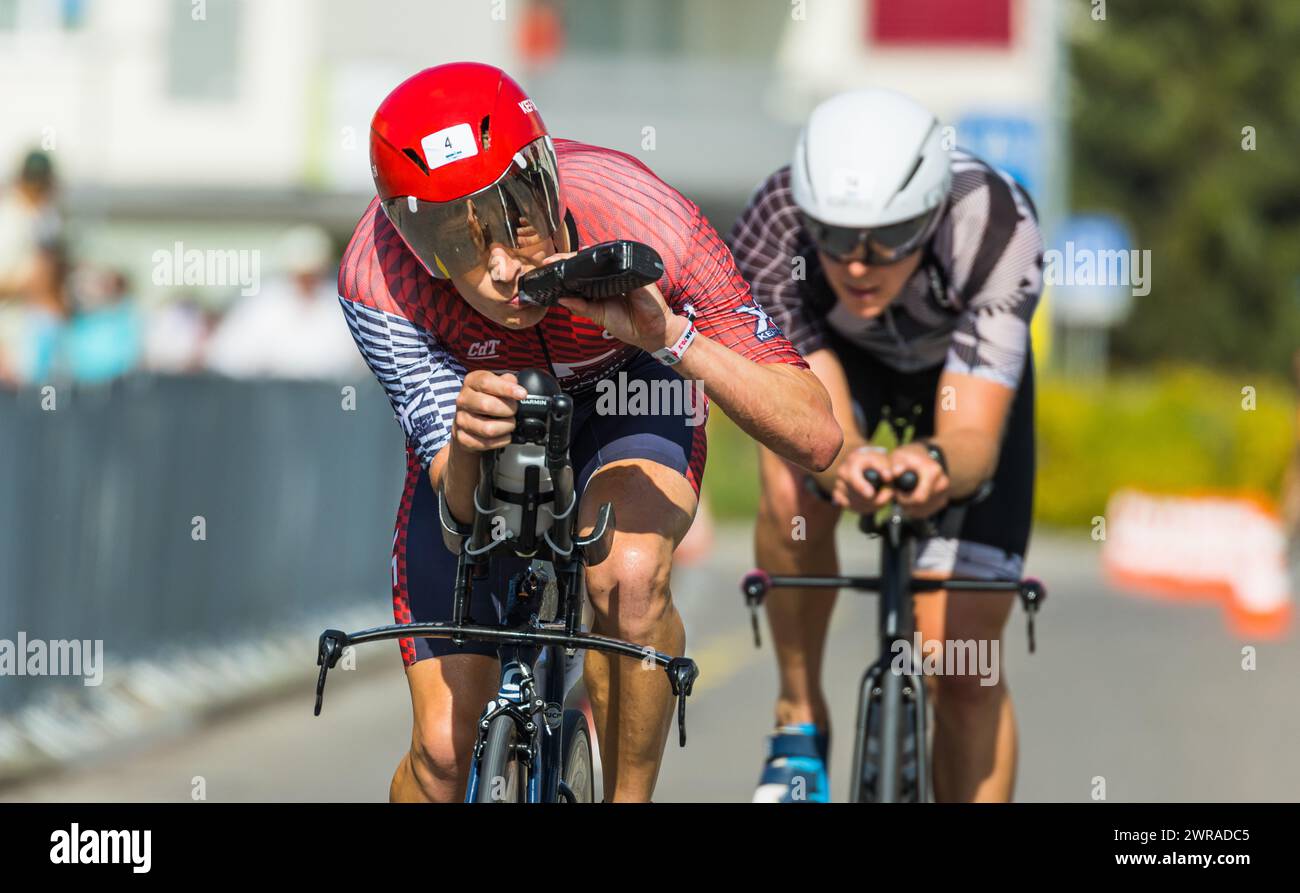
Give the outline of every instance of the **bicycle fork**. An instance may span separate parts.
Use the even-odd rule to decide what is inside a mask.
[[[561,736],[564,695],[564,648],[553,647],[546,650],[545,667],[529,665],[516,654],[503,653],[503,667],[498,694],[488,705],[480,718],[466,794],[466,802],[474,802],[480,780],[480,764],[491,719],[502,713],[508,714],[516,725],[518,746],[526,768],[525,802],[555,802],[561,797],[572,803],[576,799],[561,777],[564,741]]]
[[[882,631],[880,657],[864,673],[860,683],[852,786],[849,800],[891,803],[905,799],[904,768],[907,741],[911,740],[915,777],[911,783],[916,800],[927,800],[928,782],[925,687],[916,670],[916,660],[909,637],[915,628],[910,578],[912,544],[894,524],[885,533],[897,548],[883,550],[879,627]]]

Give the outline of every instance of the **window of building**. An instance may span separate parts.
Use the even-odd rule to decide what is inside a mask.
[[[239,33],[243,13],[241,0],[170,0],[167,45],[166,83],[168,95],[177,100],[232,101],[238,93]]]

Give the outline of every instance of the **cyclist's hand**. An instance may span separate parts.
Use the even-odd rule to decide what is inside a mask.
[[[909,516],[919,518],[929,517],[944,508],[950,499],[950,480],[940,464],[932,458],[924,445],[919,443],[909,443],[895,449],[890,455],[891,464],[888,478],[895,479],[904,472],[910,470],[918,476],[918,484],[909,494],[897,493],[898,503]]]
[[[888,452],[879,447],[863,446],[847,454],[840,462],[831,494],[834,505],[864,514],[873,514],[889,502],[893,495],[892,490],[887,485],[876,491],[866,479],[865,472],[869,469],[875,469],[886,482],[891,478],[892,461]]]
[[[559,303],[575,315],[588,319],[604,328],[613,338],[651,353],[673,344],[685,330],[686,318],[673,315],[656,282],[624,294],[600,300],[586,300],[582,298],[566,296],[559,299]],[[543,265],[574,255],[570,254],[556,254],[543,260]]]
[[[527,396],[526,390],[519,385],[512,373],[499,374],[477,369],[466,376],[456,401],[456,412],[453,423],[453,444],[470,452],[483,452],[504,447],[510,443],[510,436],[514,429],[518,401]]]

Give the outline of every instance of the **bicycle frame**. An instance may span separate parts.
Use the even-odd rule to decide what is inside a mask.
[[[760,644],[757,608],[772,588],[845,588],[879,595],[878,632],[880,655],[865,671],[860,681],[850,802],[862,802],[872,711],[878,700],[881,713],[877,802],[896,802],[900,795],[899,785],[903,743],[903,698],[909,695],[916,701],[916,746],[918,799],[928,800],[929,778],[926,756],[926,691],[916,665],[911,639],[915,630],[913,595],[938,591],[1017,592],[1027,613],[1030,651],[1035,651],[1033,618],[1046,596],[1045,586],[1038,580],[994,581],[962,578],[940,579],[916,579],[911,574],[914,540],[927,533],[927,522],[906,519],[895,502],[882,523],[864,515],[858,526],[865,534],[882,536],[880,576],[798,576],[770,575],[758,569],[745,576],[740,587],[750,608],[756,645]],[[902,674],[893,671],[890,658],[902,642],[912,665]]]
[[[576,798],[561,781],[562,747],[560,731],[565,696],[564,648],[555,644],[540,648],[528,643],[505,642],[498,646],[501,675],[497,696],[486,707],[480,720],[465,802],[475,802],[478,793],[480,760],[490,722],[500,714],[508,714],[516,724],[519,740],[528,742],[525,764],[527,768],[525,802],[555,802],[561,797],[571,802]],[[537,580],[532,567],[511,579],[504,628],[527,630],[528,619],[520,623],[518,593],[525,583]],[[545,674],[540,672],[539,653],[544,653],[547,665]]]
[[[863,766],[873,696],[878,686],[881,693],[880,799],[891,803],[900,798],[899,784],[902,755],[902,680],[887,665],[896,643],[902,639],[909,639],[915,626],[910,588],[913,544],[902,532],[904,528],[896,506],[882,540],[880,598],[878,603],[881,652],[876,662],[864,675],[860,684],[857,729],[855,736],[855,766]],[[915,672],[915,655],[910,655],[913,665],[908,667],[907,677],[918,701],[916,741],[923,743],[917,747],[918,783],[921,787],[921,799],[925,799],[925,738],[924,688]],[[863,781],[859,770],[851,788],[850,802],[858,802],[862,795]]]
[[[520,740],[529,742],[524,758],[528,767],[527,802],[555,802],[561,797],[573,799],[560,777],[564,742],[559,739],[563,714],[565,657],[585,648],[651,662],[665,669],[672,693],[676,696],[680,746],[686,746],[685,703],[698,676],[698,668],[690,658],[670,656],[651,647],[584,632],[581,627],[586,565],[601,563],[611,548],[615,519],[612,503],[602,504],[592,533],[576,538],[576,490],[568,454],[573,404],[567,394],[531,395],[520,402],[520,419],[527,413],[534,421],[545,417],[546,464],[553,488],[542,493],[539,468],[528,468],[522,494],[504,493],[494,485],[498,450],[482,454],[479,481],[474,497],[475,515],[470,526],[457,522],[439,491],[439,512],[446,545],[458,554],[450,622],[395,624],[349,633],[333,629],[322,632],[318,643],[315,715],[321,712],[326,678],[347,646],[398,638],[447,638],[459,646],[471,641],[496,643],[503,668],[498,693],[480,720],[467,796],[472,801],[477,790],[479,761],[489,721],[504,711],[516,721]],[[537,573],[532,565],[511,578],[502,621],[494,626],[477,624],[469,613],[474,580],[486,578],[493,556],[503,550],[553,566],[556,579],[543,581],[541,597],[536,597]],[[521,506],[520,533],[511,538],[493,536],[493,506],[504,501]],[[544,504],[564,507],[539,539],[536,534],[538,512]],[[554,617],[545,603],[545,585],[555,583]],[[538,653],[545,653],[547,670],[540,681],[536,672]]]

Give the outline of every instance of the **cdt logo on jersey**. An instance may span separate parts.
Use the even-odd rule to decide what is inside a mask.
[[[754,335],[758,341],[765,342],[781,335],[780,330],[762,308],[757,303],[738,306],[734,312],[754,317],[755,323]]]
[[[497,339],[492,339],[471,344],[467,351],[468,358],[477,359],[485,359],[497,356],[499,346],[501,342]]]

